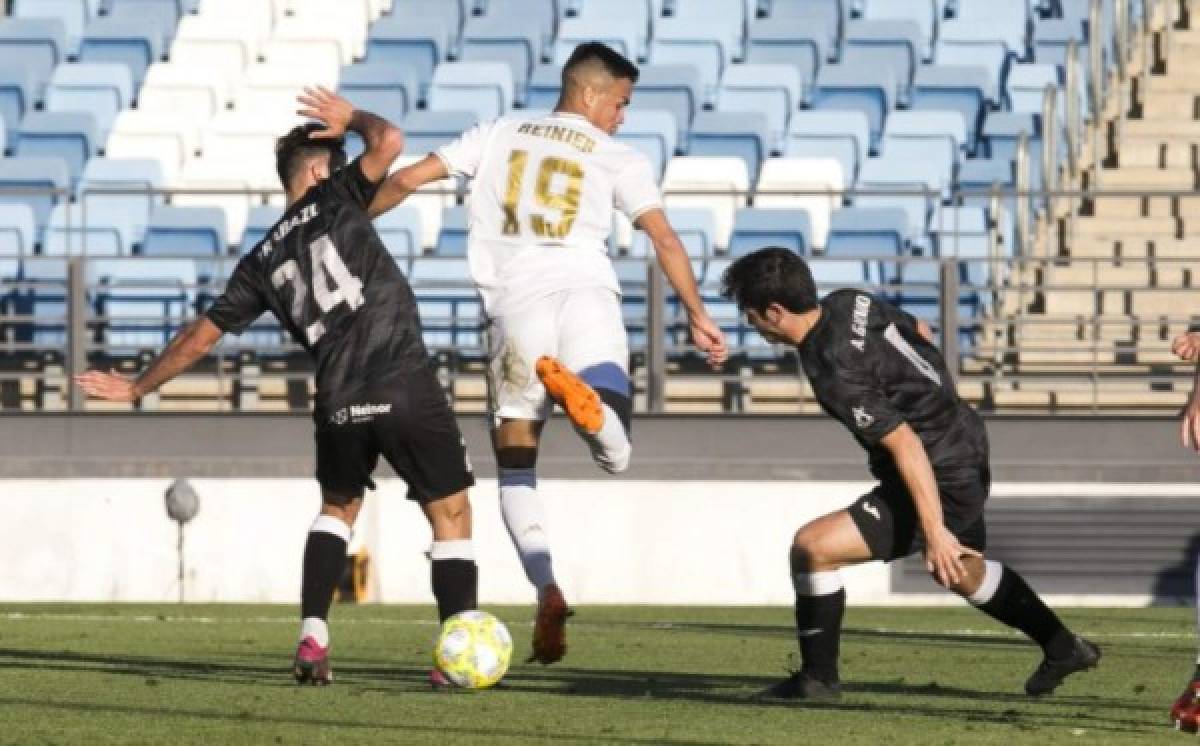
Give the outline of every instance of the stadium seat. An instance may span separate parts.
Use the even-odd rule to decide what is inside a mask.
[[[11,13],[14,18],[23,19],[56,19],[63,24],[63,39],[62,56],[74,56],[78,51],[83,30],[88,18],[88,10],[85,0],[13,0]]]
[[[230,18],[238,18],[237,31],[245,35],[255,49],[264,40],[269,37],[275,22],[274,7],[285,3],[268,2],[264,3],[256,2],[248,3],[243,0],[202,0],[198,15],[184,14],[178,26],[176,40],[185,34],[185,28],[198,19],[224,21]],[[248,59],[244,64],[250,64]]]
[[[837,50],[837,25],[827,26],[822,17],[794,16],[755,19],[750,25],[747,43],[746,62],[756,64],[786,64],[794,66],[800,74],[801,92],[806,101],[820,68],[829,57],[830,50]]]
[[[892,72],[888,70],[850,64],[852,65],[826,65],[819,73],[812,105],[817,110],[860,111],[866,115],[869,124],[870,150],[877,150],[887,115],[893,107],[894,95],[896,88]]]
[[[629,59],[636,60],[644,53],[647,36],[647,27],[646,3],[639,0],[627,1],[621,5],[622,10],[616,11],[607,7],[602,11],[565,19],[561,22],[554,50],[554,63],[561,66],[566,62],[578,44],[591,41],[603,42]],[[639,6],[642,10],[640,15],[635,11]],[[627,5],[634,10],[626,10]]]
[[[100,143],[106,140],[117,113],[130,106],[133,98],[132,79],[126,66],[113,63],[60,65],[55,69],[47,89],[45,107],[49,111],[73,111],[90,112],[95,118],[96,130]]]
[[[219,113],[208,125],[202,136],[203,157],[215,162],[232,163],[237,162],[241,164],[237,173],[230,175],[247,181],[252,187],[260,189],[274,189],[280,187],[275,167],[274,147],[276,141],[301,121],[288,113],[275,112],[275,116],[269,116],[265,113],[227,112]]]
[[[1030,183],[1033,189],[1040,188],[1042,124],[1040,114],[998,111],[990,113],[985,120],[982,135],[992,158],[1003,160],[1015,160],[1019,138],[1023,132],[1028,135],[1030,161]]]
[[[125,110],[118,114],[113,124],[105,149],[105,154],[112,158],[147,158],[159,161],[165,178],[168,183],[172,182],[185,160],[193,156],[199,143],[195,122],[185,117],[168,112]]]
[[[648,65],[641,68],[641,74],[632,99],[631,108],[646,109],[663,109],[671,112],[679,126],[678,142],[686,142],[694,116],[702,107],[704,101],[700,76],[695,68],[689,65]]]
[[[930,233],[933,238],[936,257],[958,257],[963,260],[960,269],[962,280],[974,289],[982,289],[988,285],[991,272],[991,263],[987,260],[991,258],[990,232],[985,208],[976,206],[941,207],[930,220]]]
[[[79,62],[102,62],[121,63],[129,66],[135,89],[141,87],[147,67],[162,57],[163,41],[156,29],[146,27],[137,21],[102,16],[89,21],[80,46]]]
[[[422,238],[421,209],[405,204],[397,207],[375,218],[374,223],[376,230],[388,251],[400,268],[406,275],[410,272],[413,259],[422,254]]]
[[[252,26],[229,23],[224,17],[208,16],[187,16],[180,21],[176,37],[170,49],[170,59],[172,64],[207,68],[220,74],[224,81],[225,90],[232,91],[248,66],[257,62],[261,38]]]
[[[909,159],[915,162],[933,161],[949,176],[958,161],[967,142],[967,133],[961,117],[957,111],[898,111],[889,119],[884,138],[883,153],[893,158]],[[950,187],[949,181],[942,186]]]
[[[655,177],[661,177],[667,161],[674,156],[677,148],[677,124],[670,112],[664,110],[642,109],[632,109],[626,113],[625,120],[617,134],[616,139],[632,146],[647,155],[650,160]]]
[[[808,264],[814,280],[820,294],[825,294],[844,287],[861,287],[867,283],[867,276],[864,262],[829,258],[809,259]]]
[[[406,136],[406,152],[416,154],[428,153],[455,140],[466,130],[473,126],[479,121],[476,113],[468,111],[413,111],[405,119],[402,127]]]
[[[1008,108],[1015,112],[1042,113],[1046,86],[1058,87],[1058,74],[1055,65],[1030,63],[1031,64],[1015,64],[1011,66],[1005,85],[1008,99]],[[1061,106],[1057,112],[1062,115]]]
[[[730,63],[735,55],[742,28],[740,24],[733,26],[733,20],[723,15],[715,13],[702,15],[690,15],[686,18],[674,17],[660,19],[656,23],[648,57],[652,65],[692,65],[699,75],[700,89],[705,104],[715,101],[718,84],[726,66]]]
[[[919,60],[930,61],[933,55],[933,41],[936,37],[941,8],[941,0],[868,0],[863,11],[863,18],[870,20],[907,20],[916,23],[920,33],[921,46],[919,50]]]
[[[523,93],[534,67],[541,59],[542,40],[536,29],[529,26],[528,19],[517,15],[506,15],[501,11],[490,11],[488,16],[470,19],[464,28],[459,61],[474,63],[501,63],[508,68],[510,84],[517,91]],[[508,100],[510,104],[514,100],[511,95]]]
[[[915,21],[901,20],[862,20],[849,24],[840,65],[888,71],[895,86],[891,99],[905,105],[908,101],[914,73],[921,59],[923,43],[920,26]]]
[[[790,157],[826,157],[836,159],[841,165],[848,184],[856,180],[860,166],[867,158],[870,145],[870,122],[866,113],[861,111],[830,110],[826,111],[800,111],[793,115],[784,154]]]
[[[970,22],[951,19],[942,24],[940,37],[937,43],[936,59],[939,65],[965,66],[974,65],[985,67],[987,71],[987,79],[997,85],[1002,80],[1009,60],[1010,50],[999,32],[994,32],[985,26],[979,26]],[[989,99],[996,101],[994,87],[989,93]]]
[[[54,157],[62,159],[67,166],[70,183],[74,184],[78,180],[86,160],[97,153],[99,146],[94,116],[86,112],[62,112],[34,111],[28,113],[22,121],[20,130],[14,138],[13,153],[21,157]]]
[[[794,17],[815,18],[823,25],[835,30],[837,40],[842,39],[842,28],[845,24],[851,8],[851,0],[768,0],[764,2],[760,1],[759,6],[766,9],[768,18],[779,21]]]
[[[85,212],[83,205],[59,203],[51,212],[42,243],[42,254],[48,256],[121,256],[129,253],[129,247],[123,241],[122,233],[103,211],[89,210]]]
[[[1028,4],[1024,2],[995,2],[995,0],[956,0],[955,19],[946,24],[952,26],[972,26],[1002,41],[1010,52],[1018,57],[1025,57],[1028,38]]]
[[[963,202],[967,205],[988,205],[989,195],[993,188],[1010,189],[1014,186],[1014,163],[1008,159],[972,158],[964,161],[960,166],[957,179],[958,188],[963,193]]]
[[[735,212],[739,208],[745,206],[750,183],[745,160],[735,157],[677,157],[668,162],[662,185],[666,208],[687,207],[697,207],[710,209],[715,220],[714,245],[720,249],[728,246]],[[694,192],[698,194],[672,194],[673,191]]]
[[[89,160],[85,167],[77,189],[77,200],[86,208],[88,216],[103,214],[108,221],[117,228],[123,246],[128,250],[140,244],[143,239],[151,210],[164,201],[162,195],[146,194],[122,194],[102,193],[106,190],[162,189],[165,185],[162,168],[157,160],[96,157]]]
[[[953,110],[959,112],[963,119],[967,134],[967,146],[970,153],[975,151],[986,99],[996,101],[997,83],[988,79],[988,70],[981,66],[961,66],[936,65],[924,66],[918,70],[914,83],[911,104],[913,110]]]
[[[557,103],[561,93],[561,68],[556,65],[539,65],[534,68],[526,87],[523,101],[526,108],[535,109],[552,109]],[[633,100],[637,100],[636,94]]]
[[[898,256],[902,254],[911,231],[906,211],[899,208],[869,208],[847,207],[836,211],[832,217],[829,237],[825,254],[829,256],[881,257]]]
[[[325,61],[301,67],[290,65],[260,64],[249,67],[234,94],[235,110],[278,119],[282,114],[292,115],[299,107],[296,98],[307,86],[320,85],[330,89],[335,89],[340,68]]]
[[[247,254],[260,242],[265,238],[270,230],[279,220],[283,216],[284,209],[278,205],[253,206],[249,211],[247,216],[246,227],[243,233],[239,254]]]
[[[467,253],[467,241],[469,225],[467,207],[455,206],[443,209],[440,231],[433,255],[440,257],[465,257]]]
[[[743,64],[730,66],[722,79],[717,108],[723,112],[757,112],[765,115],[769,138],[766,144],[770,152],[782,153],[792,112],[799,108],[802,88],[799,72],[795,66],[780,64]]]
[[[479,350],[481,346],[480,327],[482,320],[478,296],[471,282],[467,258],[460,256],[428,256],[414,258],[409,279],[416,296],[425,345],[433,350],[440,349]]]
[[[20,258],[33,255],[37,237],[37,227],[34,211],[29,205],[6,202],[0,202],[0,263],[4,264],[4,269],[0,271],[0,278],[11,278],[16,276]]]
[[[433,76],[435,67],[444,60],[451,45],[451,31],[443,20],[430,16],[407,18],[394,14],[390,17],[384,17],[372,25],[367,43],[366,62],[402,67],[413,70],[421,87],[422,101]],[[439,2],[438,5],[450,6],[455,4]]]
[[[208,158],[202,158],[188,161],[171,187],[182,191],[174,194],[171,204],[182,207],[215,207],[223,213],[229,243],[240,245],[250,208],[261,200],[250,192],[254,187],[241,167],[241,161],[220,161]],[[190,194],[185,190],[221,190],[233,193],[221,194]]]
[[[373,112],[392,122],[400,122],[408,112],[416,108],[419,87],[415,76],[411,70],[387,65],[367,64],[363,63],[342,67],[337,90],[356,106]]]
[[[714,216],[711,210],[706,208],[669,207],[665,210],[665,214],[673,229],[679,237],[692,261],[693,271],[699,281],[703,282],[705,264],[716,255],[715,239],[716,227]],[[646,233],[637,230],[631,240],[629,256],[644,260],[653,253],[650,240]],[[646,280],[644,261],[637,282],[644,284]]]
[[[831,214],[842,205],[844,191],[847,185],[847,179],[841,163],[835,158],[775,158],[764,161],[754,197],[754,206],[760,208],[788,208],[806,211],[810,225],[810,247],[824,248],[827,240]]]
[[[907,143],[909,147],[898,156],[885,153],[879,157],[868,159],[860,173],[855,206],[863,208],[883,208],[898,207],[905,211],[909,228],[904,234],[917,242],[917,237],[925,232],[929,216],[935,204],[939,203],[939,194],[948,189],[952,178],[952,173],[945,154],[946,144],[930,140],[912,140]],[[927,160],[914,162],[911,155],[925,153]],[[872,190],[887,193],[872,194]]]
[[[180,4],[174,0],[107,0],[106,17],[125,22],[129,22],[144,26],[152,33],[154,37],[161,40],[163,48],[168,48],[175,35],[180,16]]]
[[[193,263],[188,260],[131,257],[91,261],[86,264],[87,283],[96,297],[99,313],[106,321],[103,339],[110,353],[160,347],[193,315],[192,305],[196,296],[197,275]]]
[[[755,207],[751,208],[740,208],[736,213],[729,248],[729,256],[738,257],[768,246],[775,246],[787,248],[800,255],[809,255],[813,246],[811,223],[807,212],[801,209]]]
[[[34,79],[39,88],[45,84],[55,66],[66,59],[66,33],[64,23],[56,18],[0,18],[0,49],[7,65],[9,60],[18,60],[32,71]]]
[[[419,237],[419,246],[431,249],[436,246],[440,232],[443,210],[456,204],[456,197],[459,186],[455,178],[451,177],[425,186],[405,200],[404,205],[416,209],[420,214],[421,233]],[[421,160],[425,155],[402,155],[393,163],[392,172]],[[411,152],[412,148],[405,148]]]
[[[32,110],[36,101],[40,101],[40,95],[36,92],[39,86],[35,81],[35,70],[22,60],[10,59],[0,66],[0,120],[4,121],[7,130],[15,131],[26,112]]]
[[[536,33],[535,40],[537,44],[533,49],[532,61],[536,61],[551,54],[556,27],[558,23],[557,0],[486,0],[483,17],[494,19],[498,18],[506,20],[520,18],[523,26],[530,28]],[[464,27],[464,41],[470,26],[475,19],[469,19]],[[617,11],[620,6],[615,4],[611,11]]]
[[[769,136],[766,117],[762,114],[750,112],[703,112],[698,114],[693,124],[688,153],[693,156],[721,157],[730,156],[738,157],[745,161],[751,185],[756,181],[761,163],[769,154]]]
[[[231,97],[225,78],[219,71],[207,66],[171,62],[154,64],[147,71],[146,77],[138,97],[138,109],[146,111],[173,112],[190,118],[199,123],[207,122],[218,113],[224,110]]]
[[[156,206],[151,214],[142,248],[142,255],[149,257],[215,257],[224,253],[228,244],[224,214],[219,208]]]
[[[263,47],[263,56],[269,61],[293,59],[299,62],[303,61],[305,52],[323,58],[332,55],[337,66],[350,64],[364,55],[367,30],[367,19],[364,7],[360,13],[350,12],[355,3],[341,3],[337,6],[328,5],[316,6],[309,3],[301,13],[281,19],[273,28],[271,37]],[[277,56],[272,60],[272,51]]]
[[[505,114],[514,102],[514,91],[511,71],[507,64],[495,62],[457,62],[440,64],[436,70],[429,91],[429,109],[436,111],[471,111],[480,122],[490,120]]]
[[[372,25],[372,30],[381,24],[393,23],[404,24],[430,19],[437,21],[442,25],[448,34],[452,47],[457,45],[465,21],[471,14],[471,10],[465,3],[442,0],[397,0],[393,3],[391,18],[399,21],[392,21],[387,17],[382,17]]]

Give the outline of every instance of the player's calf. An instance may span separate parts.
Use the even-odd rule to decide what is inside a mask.
[[[576,429],[585,439],[596,463],[608,473],[619,473],[627,470],[632,454],[632,447],[629,438],[630,414],[632,409],[628,377],[620,367],[612,363],[603,363],[588,367],[576,374],[559,361],[549,356],[543,356],[536,362],[536,371],[548,394],[564,411]]]

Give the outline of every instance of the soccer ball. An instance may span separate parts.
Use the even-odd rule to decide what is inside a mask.
[[[509,666],[513,648],[512,638],[504,623],[489,612],[471,610],[458,613],[447,619],[442,626],[434,648],[434,665],[456,686],[471,689],[481,689],[493,686],[503,677]]]

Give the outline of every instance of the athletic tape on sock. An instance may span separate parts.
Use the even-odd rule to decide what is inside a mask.
[[[1002,579],[1004,568],[1000,562],[985,559],[985,569],[984,576],[979,587],[966,599],[974,605],[981,606],[991,601],[994,597]]]
[[[816,573],[797,572],[792,575],[794,589],[798,596],[823,596],[835,593],[844,588],[838,571],[814,572]]]
[[[309,532],[323,532],[335,535],[348,543],[352,535],[352,531],[351,527],[339,518],[330,515],[320,514],[314,521]]]
[[[628,374],[616,363],[607,362],[591,366],[579,371],[579,375],[588,385],[597,390],[604,389],[615,392],[629,398],[631,394],[631,384]]]
[[[434,541],[429,552],[430,559],[435,561],[456,559],[463,560],[474,560],[473,544],[471,539],[455,539],[457,540]]]
[[[525,487],[536,488],[537,484],[536,470],[532,468],[505,468],[503,467],[498,470],[498,483],[501,488],[508,487]]]

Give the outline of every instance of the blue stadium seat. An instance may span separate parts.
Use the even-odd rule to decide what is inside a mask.
[[[0,279],[14,279],[19,275],[21,259],[33,255],[36,241],[37,229],[33,211],[28,205],[0,202]]]
[[[525,89],[524,106],[529,109],[551,109],[557,104],[561,91],[561,68],[556,65],[537,65],[533,71]]]
[[[478,123],[478,117],[474,112],[458,111],[413,111],[405,119],[402,127],[406,137],[405,153],[416,154],[428,153],[457,139],[461,133]]]
[[[685,18],[675,17],[661,19],[656,23],[654,35],[650,45],[649,60],[655,65],[692,65],[699,75],[700,88],[705,104],[715,100],[718,83],[726,65],[730,63],[737,52],[735,38],[740,37],[741,27],[731,28],[732,21],[723,15],[715,14],[691,15]]]
[[[135,88],[140,87],[150,64],[162,58],[163,40],[156,29],[146,27],[136,20],[101,16],[88,22],[79,51],[79,62],[110,62],[123,63],[129,67]]]
[[[10,18],[0,20],[0,58],[5,60],[4,68],[11,64],[25,67],[33,81],[35,98],[41,100],[42,91],[54,67],[66,59],[65,27],[61,20],[48,18]],[[26,110],[30,107],[27,101]]]
[[[412,206],[401,205],[374,219],[374,225],[389,253],[406,275],[410,272],[412,261],[422,253],[422,227],[420,210]]]
[[[133,98],[133,83],[128,67],[117,63],[67,64],[55,68],[46,93],[45,109],[52,111],[82,111],[91,113],[95,118],[98,140],[105,142],[117,113],[130,106]]]
[[[551,52],[557,23],[556,0],[486,0],[484,18],[502,19],[513,27],[512,19],[520,19],[520,27],[531,29],[535,33],[529,67]],[[468,31],[475,19],[469,19],[464,30],[464,42]]]
[[[563,64],[578,43],[594,40],[604,42],[632,60],[642,57],[647,51],[650,23],[649,6],[645,0],[603,0],[603,2],[587,3],[576,17],[564,18],[560,23],[554,51],[554,60],[559,64]]]
[[[282,207],[270,205],[253,207],[248,211],[246,227],[243,235],[239,254],[247,254],[260,242],[265,238],[270,230],[279,220],[282,216],[284,211]]]
[[[142,255],[148,257],[213,257],[225,253],[227,244],[226,235],[225,212],[219,208],[158,206],[152,211],[142,247]]]
[[[793,114],[784,155],[791,157],[827,157],[837,159],[841,164],[848,183],[854,183],[861,165],[867,159],[870,143],[870,123],[866,113],[859,111],[800,111]]]
[[[711,210],[704,208],[670,207],[665,212],[668,220],[683,244],[688,255],[698,284],[703,285],[709,281],[708,269],[716,254],[715,236],[716,230],[715,219]],[[647,280],[645,260],[652,252],[649,238],[644,232],[638,231],[634,235],[630,248],[630,256],[637,259],[640,267],[626,266],[621,268],[626,275],[617,274],[623,288],[629,282],[645,293]]]
[[[817,80],[817,89],[813,99],[813,108],[825,110],[857,110],[866,114],[869,124],[871,151],[877,150],[887,115],[893,107],[895,83],[890,70],[852,65],[828,65],[822,68]]]
[[[746,62],[760,64],[791,64],[799,71],[802,87],[802,94],[806,100],[820,67],[825,63],[830,51],[837,49],[837,25],[830,26],[820,17],[796,16],[756,19],[750,25],[747,43]]]
[[[442,223],[434,253],[437,257],[465,257],[467,253],[467,242],[469,226],[467,208],[460,206],[444,208],[442,215]]]
[[[985,122],[982,134],[991,158],[1003,160],[1015,160],[1020,133],[1028,134],[1030,162],[1030,183],[1033,190],[1041,187],[1041,158],[1042,124],[1040,114],[1021,112],[999,112],[990,112]]]
[[[85,0],[13,0],[12,15],[17,18],[50,18],[59,20],[63,24],[64,36],[63,55],[72,56],[78,51],[81,37],[88,17],[88,11]]]
[[[685,143],[695,114],[701,109],[704,101],[701,79],[697,70],[690,65],[655,65],[643,66],[632,100],[632,106],[641,109],[665,109],[673,114],[679,127],[679,141]]]
[[[931,60],[933,55],[933,41],[937,34],[937,21],[941,14],[939,0],[867,0],[863,13],[863,18],[871,20],[908,20],[917,24],[920,33],[921,47],[918,51],[921,59],[925,61]]]
[[[77,181],[88,158],[96,154],[100,144],[94,118],[89,112],[58,112],[34,111],[28,113],[21,124],[21,129],[14,139],[13,153],[21,157],[54,157],[62,159],[68,168],[68,175],[71,185]]]
[[[514,91],[511,70],[506,64],[497,62],[458,62],[440,64],[436,70],[429,91],[429,109],[436,111],[472,111],[478,120],[487,121],[505,114],[514,102]]]
[[[849,24],[842,54],[841,65],[889,71],[895,86],[891,98],[901,103],[907,103],[915,70],[920,61],[923,42],[920,27],[916,22],[904,20],[862,20]]]
[[[962,24],[975,26],[1003,42],[1009,51],[1018,57],[1024,57],[1027,51],[1029,16],[1028,6],[1026,2],[997,2],[993,0],[957,0],[955,19],[950,25]]]
[[[625,116],[625,120],[615,139],[637,148],[649,158],[656,177],[661,177],[666,163],[676,153],[678,127],[671,113],[664,110],[642,109],[631,109]]]
[[[0,157],[3,157],[7,150],[8,146],[8,137],[7,126],[3,118],[0,118]]]
[[[990,263],[984,260],[991,258],[990,234],[986,209],[978,206],[944,207],[937,211],[930,223],[930,233],[933,238],[936,255],[940,257],[958,257],[964,260],[960,267],[962,281],[974,288],[982,288],[988,286],[990,275]]]
[[[39,157],[0,158],[0,189],[38,190],[42,193],[9,194],[4,197],[5,202],[26,204],[33,210],[39,234],[47,223],[52,207],[64,199],[66,195],[54,194],[53,190],[64,191],[70,184],[69,172],[66,164],[61,158]]]
[[[865,208],[847,207],[833,213],[825,254],[828,257],[864,257],[863,270],[869,282],[876,284],[894,280],[898,273],[898,262],[875,261],[869,257],[897,257],[904,254],[908,238],[911,233],[907,212],[902,208],[886,207]]]
[[[462,7],[461,3],[444,0],[393,0],[390,16],[385,14],[372,25],[372,31],[381,26],[393,25],[397,27],[432,19],[438,22],[449,35],[447,39],[453,46],[457,45],[465,21],[470,15],[470,10]],[[448,48],[443,46],[442,60]]]
[[[830,258],[820,258],[807,261],[815,283],[822,294],[846,287],[861,286],[867,284],[867,279],[864,262],[858,261],[841,260]]]
[[[935,65],[922,67],[915,77],[910,107],[915,110],[957,110],[963,119],[967,134],[967,146],[970,153],[975,151],[986,100],[995,95],[996,83],[988,79],[987,69],[981,66],[952,66]]]
[[[122,243],[127,249],[137,246],[142,242],[152,209],[163,202],[163,196],[148,194],[121,194],[103,193],[103,190],[163,189],[166,185],[161,163],[154,159],[113,159],[97,157],[88,160],[78,184],[77,199],[86,207],[89,216],[101,212],[118,228]]]
[[[932,111],[898,111],[890,119],[885,133],[883,153],[893,158],[906,158],[915,161],[935,160],[948,176],[960,159],[962,151],[967,142],[967,134],[962,120],[958,113],[953,111]]]
[[[83,205],[71,205],[62,202],[53,208],[42,242],[43,254],[49,256],[121,256],[129,253],[129,247],[124,243],[122,233],[106,213],[95,211],[85,211]]]
[[[957,179],[959,191],[964,192],[963,201],[964,205],[986,206],[990,201],[989,193],[993,188],[1010,189],[1014,186],[1014,163],[1008,159],[973,158],[965,160],[960,166]]]
[[[808,213],[803,210],[779,208],[740,208],[736,213],[729,251],[730,256],[738,257],[767,246],[777,246],[787,248],[800,255],[810,254],[813,245],[811,224]]]
[[[40,95],[36,92],[39,86],[35,81],[35,70],[22,60],[9,59],[0,68],[0,120],[4,121],[7,130],[15,132],[26,111],[32,110],[36,101],[40,100]]]
[[[542,40],[536,29],[530,26],[527,16],[507,15],[500,11],[493,13],[489,9],[489,15],[468,20],[463,35],[459,60],[471,62],[498,62],[508,66],[512,84],[519,92],[524,90],[535,65],[540,63]],[[510,95],[509,104],[514,99]]]
[[[408,112],[416,108],[419,86],[414,71],[404,67],[390,65],[362,63],[343,67],[338,84],[338,91],[357,107],[373,112],[392,122],[400,122]]]
[[[730,66],[722,78],[717,109],[724,112],[759,112],[766,115],[769,138],[767,145],[771,152],[782,153],[792,112],[799,108],[802,86],[799,73],[795,66],[776,64],[744,64]]]
[[[967,21],[949,20],[942,24],[941,34],[937,43],[936,58],[939,65],[976,65],[986,67],[988,80],[997,86],[1004,76],[1011,52],[1000,33]],[[995,101],[995,87],[989,94],[989,98]]]
[[[1056,67],[1051,64],[1015,64],[1011,66],[1005,85],[1008,101],[1008,108],[1015,112],[1042,113],[1044,93],[1047,86],[1058,86],[1058,75]]]
[[[367,63],[402,67],[413,71],[421,88],[420,97],[424,100],[425,92],[432,80],[435,67],[444,60],[451,46],[451,31],[442,19],[430,16],[404,17],[395,13],[381,18],[372,25],[367,39],[366,58]],[[437,2],[437,5],[450,7],[453,3]]]
[[[482,318],[478,296],[471,282],[467,260],[461,256],[432,256],[414,258],[409,279],[415,293],[425,344],[432,349],[454,348],[462,351],[482,350],[481,328]]]
[[[733,156],[739,157],[746,163],[751,185],[756,181],[761,162],[768,156],[770,137],[767,127],[767,118],[762,114],[747,112],[702,112],[696,116],[692,129],[688,151],[690,156],[708,156],[712,157]]]
[[[945,144],[932,140],[912,140],[907,143],[910,147],[900,155],[894,156],[885,151],[880,157],[868,159],[860,174],[858,189],[866,191],[877,190],[888,194],[859,193],[854,204],[861,208],[901,208],[907,216],[905,222],[909,229],[903,235],[915,239],[925,232],[928,218],[941,193],[949,188],[952,178],[951,164],[947,160]],[[911,157],[924,155],[925,160],[915,162]],[[927,149],[922,153],[921,145]]]
[[[154,37],[160,39],[164,48],[169,48],[175,36],[180,18],[179,5],[175,0],[109,0],[108,17],[123,21],[134,22],[145,27],[153,33]]]
[[[160,348],[193,315],[192,306],[196,297],[197,274],[194,263],[188,260],[131,258],[88,261],[86,268],[87,283],[96,297],[98,311],[107,321],[102,338],[109,348]]]
[[[765,3],[760,0],[760,8],[765,5],[768,17],[776,21],[792,17],[803,17],[816,18],[824,26],[834,29],[836,42],[840,44],[843,34],[843,28],[847,21],[850,10],[850,0],[769,0]]]

